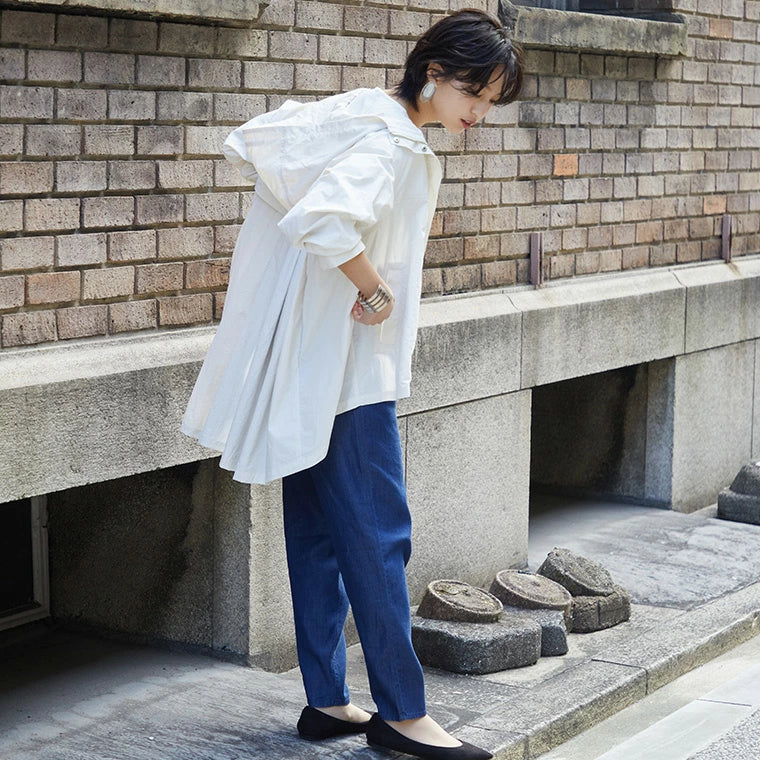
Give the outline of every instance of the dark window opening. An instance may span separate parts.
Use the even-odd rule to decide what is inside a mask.
[[[33,539],[32,530],[31,499],[24,499],[0,505],[0,616],[10,615],[38,606],[35,600]]]
[[[673,6],[673,0],[512,0],[514,4],[529,7],[611,15],[616,15],[653,20],[672,20]]]

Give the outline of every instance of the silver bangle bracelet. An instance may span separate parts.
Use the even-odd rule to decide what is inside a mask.
[[[370,298],[365,298],[361,292],[358,293],[357,300],[366,311],[370,313],[378,313],[384,310],[392,300],[392,296],[381,283],[379,284],[374,294]]]

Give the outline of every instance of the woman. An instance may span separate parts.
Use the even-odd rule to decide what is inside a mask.
[[[308,702],[297,724],[300,736],[312,740],[365,731],[370,743],[424,758],[481,759],[492,755],[449,735],[426,714],[422,671],[411,644],[409,606],[405,577],[411,534],[395,408],[396,400],[409,395],[411,359],[416,333],[423,257],[441,177],[440,166],[419,128],[434,121],[458,135],[482,120],[490,108],[516,99],[522,83],[521,56],[498,21],[479,11],[463,10],[444,18],[424,33],[407,59],[403,80],[394,90],[362,89],[306,104],[291,102],[236,129],[225,142],[224,153],[248,178],[257,178],[255,197],[235,248],[223,318],[200,374],[183,423],[183,431],[223,453],[220,464],[242,482],[265,483],[282,476],[285,533],[299,660]],[[373,716],[350,703],[345,681],[345,642],[342,633],[350,599],[378,712]]]

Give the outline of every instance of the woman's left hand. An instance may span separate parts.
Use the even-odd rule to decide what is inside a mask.
[[[354,304],[351,311],[351,315],[355,322],[365,325],[376,325],[381,323],[389,317],[395,304],[395,299],[391,298],[391,300],[386,307],[379,312],[370,312],[364,309],[361,304],[357,300]]]

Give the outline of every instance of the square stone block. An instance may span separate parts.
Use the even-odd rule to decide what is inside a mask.
[[[731,483],[737,472],[751,457],[755,352],[755,341],[748,341],[677,357],[675,368],[673,438],[672,504],[674,509],[689,512],[716,502],[719,490]]]
[[[439,578],[451,578],[485,586],[501,569],[524,566],[527,560],[530,436],[530,392],[524,391],[408,416],[406,436],[407,489],[413,520],[413,553],[408,569],[410,593],[413,602],[418,601],[430,581]]]

